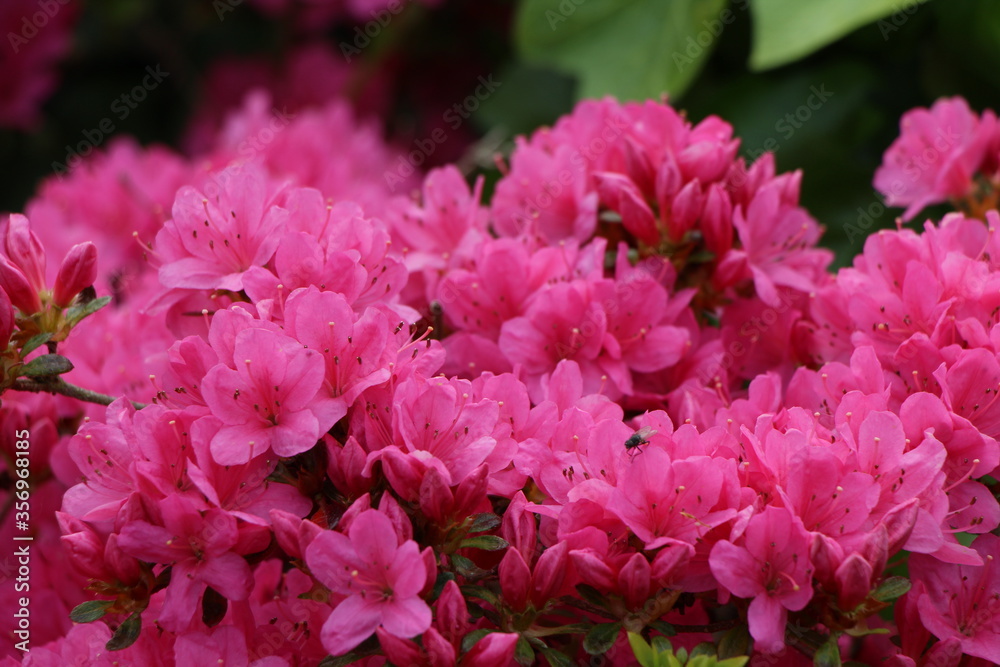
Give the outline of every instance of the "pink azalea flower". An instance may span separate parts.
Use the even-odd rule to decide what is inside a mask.
[[[809,536],[798,518],[785,508],[768,507],[749,521],[741,546],[725,540],[719,542],[713,547],[709,560],[712,573],[723,587],[733,594],[743,598],[752,598],[748,613],[749,628],[757,646],[774,652],[783,646],[787,612],[802,610],[813,596],[812,567],[809,557]]]
[[[343,414],[330,399],[317,396],[324,380],[324,364],[315,362],[321,359],[320,353],[303,347],[294,339],[263,329],[246,329],[236,335],[232,360],[236,370],[221,363],[212,368],[204,378],[202,389],[207,405],[224,425],[211,440],[212,455],[218,463],[225,465],[244,463],[268,451],[274,451],[277,456],[290,456],[312,448],[320,438]]]
[[[217,194],[210,195],[190,186],[181,187],[173,206],[173,216],[157,235],[155,245],[163,263],[159,270],[160,281],[167,288],[215,289],[238,291],[243,288],[243,276],[251,267],[264,265],[273,255],[281,238],[279,232],[288,220],[288,211],[278,205],[280,190],[259,167],[245,166],[240,168],[232,167],[218,174],[203,189]]]
[[[971,110],[965,100],[957,98],[940,98],[930,109],[918,108],[905,113],[900,122],[901,134],[886,151],[881,167],[875,173],[874,186],[886,196],[886,202],[892,206],[907,206],[903,216],[908,221],[926,206],[967,195],[972,187],[975,174],[981,168],[996,129],[996,116],[989,110],[979,117]]]
[[[431,609],[419,595],[428,575],[424,568],[413,566],[420,558],[418,545],[412,539],[401,543],[389,518],[376,510],[367,510],[355,516],[346,535],[330,530],[317,536],[306,550],[306,560],[312,573],[333,592],[346,597],[334,610],[322,628],[322,643],[333,655],[340,655],[351,650],[381,627],[392,636],[407,638],[421,634],[431,626]]]
[[[916,599],[920,619],[927,629],[941,640],[957,639],[964,654],[994,661],[1000,654],[1000,572],[997,561],[1000,556],[1000,537],[987,534],[977,537],[972,546],[982,557],[984,562],[982,566],[945,564],[929,556],[914,554],[910,557],[910,572],[916,586],[908,595]]]
[[[245,600],[252,589],[253,579],[248,563],[234,551],[241,539],[236,519],[228,512],[218,509],[203,510],[190,497],[175,495],[162,500],[157,505],[163,521],[163,526],[140,520],[131,521],[122,528],[119,544],[123,551],[143,561],[172,566],[172,577],[158,620],[165,628],[179,632],[185,630],[193,621],[200,598],[208,585],[230,600]]]

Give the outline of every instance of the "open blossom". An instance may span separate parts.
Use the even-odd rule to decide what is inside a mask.
[[[259,167],[246,166],[223,173],[201,190],[188,186],[181,188],[174,203],[172,219],[166,222],[157,237],[155,245],[163,260],[159,270],[160,280],[168,288],[219,289],[237,291],[243,288],[243,274],[252,267],[264,265],[273,255],[281,236],[277,233],[286,223],[289,213],[277,203],[279,190]]]
[[[425,584],[427,572],[420,564],[419,546],[412,540],[400,541],[390,519],[377,510],[365,510],[354,518],[346,535],[333,531],[326,531],[317,536],[306,550],[306,560],[313,574],[333,592],[347,597],[336,607],[323,626],[322,637],[324,646],[336,656],[348,652],[381,627],[391,635],[406,638],[419,635],[431,626],[431,609],[419,595]]]
[[[1000,556],[1000,537],[987,534],[976,538],[973,547],[982,557],[983,565],[958,565],[942,563],[930,557],[917,554],[910,557],[910,569],[916,585],[908,595],[916,598],[920,618],[930,632],[942,640],[957,639],[964,654],[994,661],[1000,654],[1000,570],[997,561]]]
[[[293,339],[265,329],[251,328],[236,334],[230,365],[218,364],[209,371],[203,382],[202,391],[208,406],[223,425],[210,443],[213,456],[220,464],[241,464],[270,450],[281,456],[291,456],[313,447],[324,433],[343,415],[343,408],[331,399],[318,396],[324,380],[324,367],[319,352],[305,348]]]
[[[714,546],[709,561],[712,572],[722,586],[735,595],[752,599],[748,612],[750,632],[759,646],[771,651],[784,645],[784,631],[788,611],[798,611],[804,608],[814,594],[811,582],[812,568],[809,558],[809,538],[800,520],[785,508],[768,507],[750,520],[740,546],[729,541],[721,541]]]
[[[900,122],[901,134],[886,151],[882,165],[875,173],[875,187],[886,196],[887,204],[894,206],[906,206],[903,219],[910,219],[926,206],[951,199],[959,199],[971,193],[976,173],[983,165],[997,129],[997,120],[993,111],[986,111],[981,117],[976,115],[962,98],[941,98],[930,109],[918,108],[905,113]]]
[[[188,497],[175,495],[157,503],[164,525],[157,525],[141,520],[131,521],[122,530],[118,543],[123,551],[144,561],[172,566],[172,574],[163,608],[158,619],[164,627],[177,631],[185,629],[193,620],[198,601],[208,586],[231,600],[245,600],[253,587],[249,564],[234,551],[241,540],[236,518],[220,508],[203,511]]]

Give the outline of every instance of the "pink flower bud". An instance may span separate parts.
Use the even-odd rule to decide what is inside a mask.
[[[537,528],[534,516],[526,508],[526,499],[522,491],[518,491],[515,495],[503,516],[503,521],[501,527],[501,535],[511,546],[519,551],[524,558],[529,563],[533,560],[537,537]]]
[[[453,644],[458,645],[469,629],[469,616],[466,602],[457,583],[452,580],[446,583],[435,605],[436,611],[436,619],[435,624],[445,638]]]
[[[30,285],[38,292],[45,288],[45,256],[44,249],[38,238],[31,230],[29,220],[22,214],[11,214],[9,219],[5,244],[7,254],[14,264],[21,269]]]
[[[620,586],[628,608],[635,610],[640,609],[649,597],[651,585],[651,567],[643,553],[634,553],[620,572],[618,577]]]
[[[37,291],[31,287],[23,272],[6,258],[0,255],[0,286],[7,294],[12,304],[25,314],[29,315],[39,312],[42,308],[40,299]]]
[[[533,578],[534,590],[533,597],[536,607],[540,607],[551,598],[557,595],[563,584],[568,568],[568,542],[560,542],[543,552],[535,565]]]
[[[839,591],[838,602],[840,609],[847,611],[855,609],[868,595],[872,587],[873,570],[871,566],[859,553],[851,553],[837,569],[835,576]]]
[[[63,260],[58,272],[53,290],[53,300],[56,305],[62,307],[68,306],[75,296],[94,283],[97,275],[97,250],[92,242],[85,242],[72,247]]]
[[[493,632],[481,638],[461,660],[459,664],[463,667],[494,667],[498,665],[507,665],[512,661],[519,636],[517,633],[507,633]]]
[[[527,607],[529,588],[531,581],[531,571],[518,551],[514,549],[508,549],[499,566],[499,577],[505,603],[512,609],[520,612]]]

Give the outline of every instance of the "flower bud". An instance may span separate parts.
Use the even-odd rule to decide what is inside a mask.
[[[10,262],[7,258],[0,256],[0,286],[7,294],[12,304],[25,314],[30,315],[38,312],[43,308],[37,291],[32,288],[21,269]]]
[[[75,296],[94,283],[97,275],[97,250],[92,242],[85,242],[72,247],[63,260],[58,272],[53,290],[53,300],[56,305],[62,307],[68,306]]]
[[[38,292],[45,288],[45,256],[44,249],[38,238],[31,230],[29,221],[23,214],[10,214],[5,242],[5,248],[8,256],[14,264],[20,268],[34,291]]]

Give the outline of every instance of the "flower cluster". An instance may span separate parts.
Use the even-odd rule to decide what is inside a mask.
[[[483,183],[448,165],[412,182],[412,195],[392,196],[385,176],[398,155],[336,101],[285,118],[274,114],[266,97],[252,96],[195,160],[119,142],[40,196],[7,223],[0,325],[8,341],[2,436],[31,428],[33,503],[49,502],[54,521],[34,521],[40,579],[63,616],[25,663],[230,664],[269,667],[329,664],[466,666],[572,664],[599,655],[612,664],[743,665],[752,657],[792,666],[848,660],[897,665],[986,665],[1000,653],[996,470],[1000,465],[998,212],[950,214],[919,233],[903,230],[873,234],[852,267],[829,274],[830,253],[816,246],[822,229],[799,204],[800,174],[777,174],[770,154],[747,166],[729,125],[714,116],[695,125],[665,103],[584,102],[554,125],[517,142],[487,203]],[[963,155],[992,155],[992,138],[972,132]],[[16,477],[16,443],[0,440],[7,476]],[[46,254],[66,257],[53,283],[45,272]],[[70,213],[80,226],[70,235],[56,231]],[[966,159],[942,154],[941,174]],[[888,155],[909,151],[906,134]],[[3,534],[18,530],[5,515]]]

